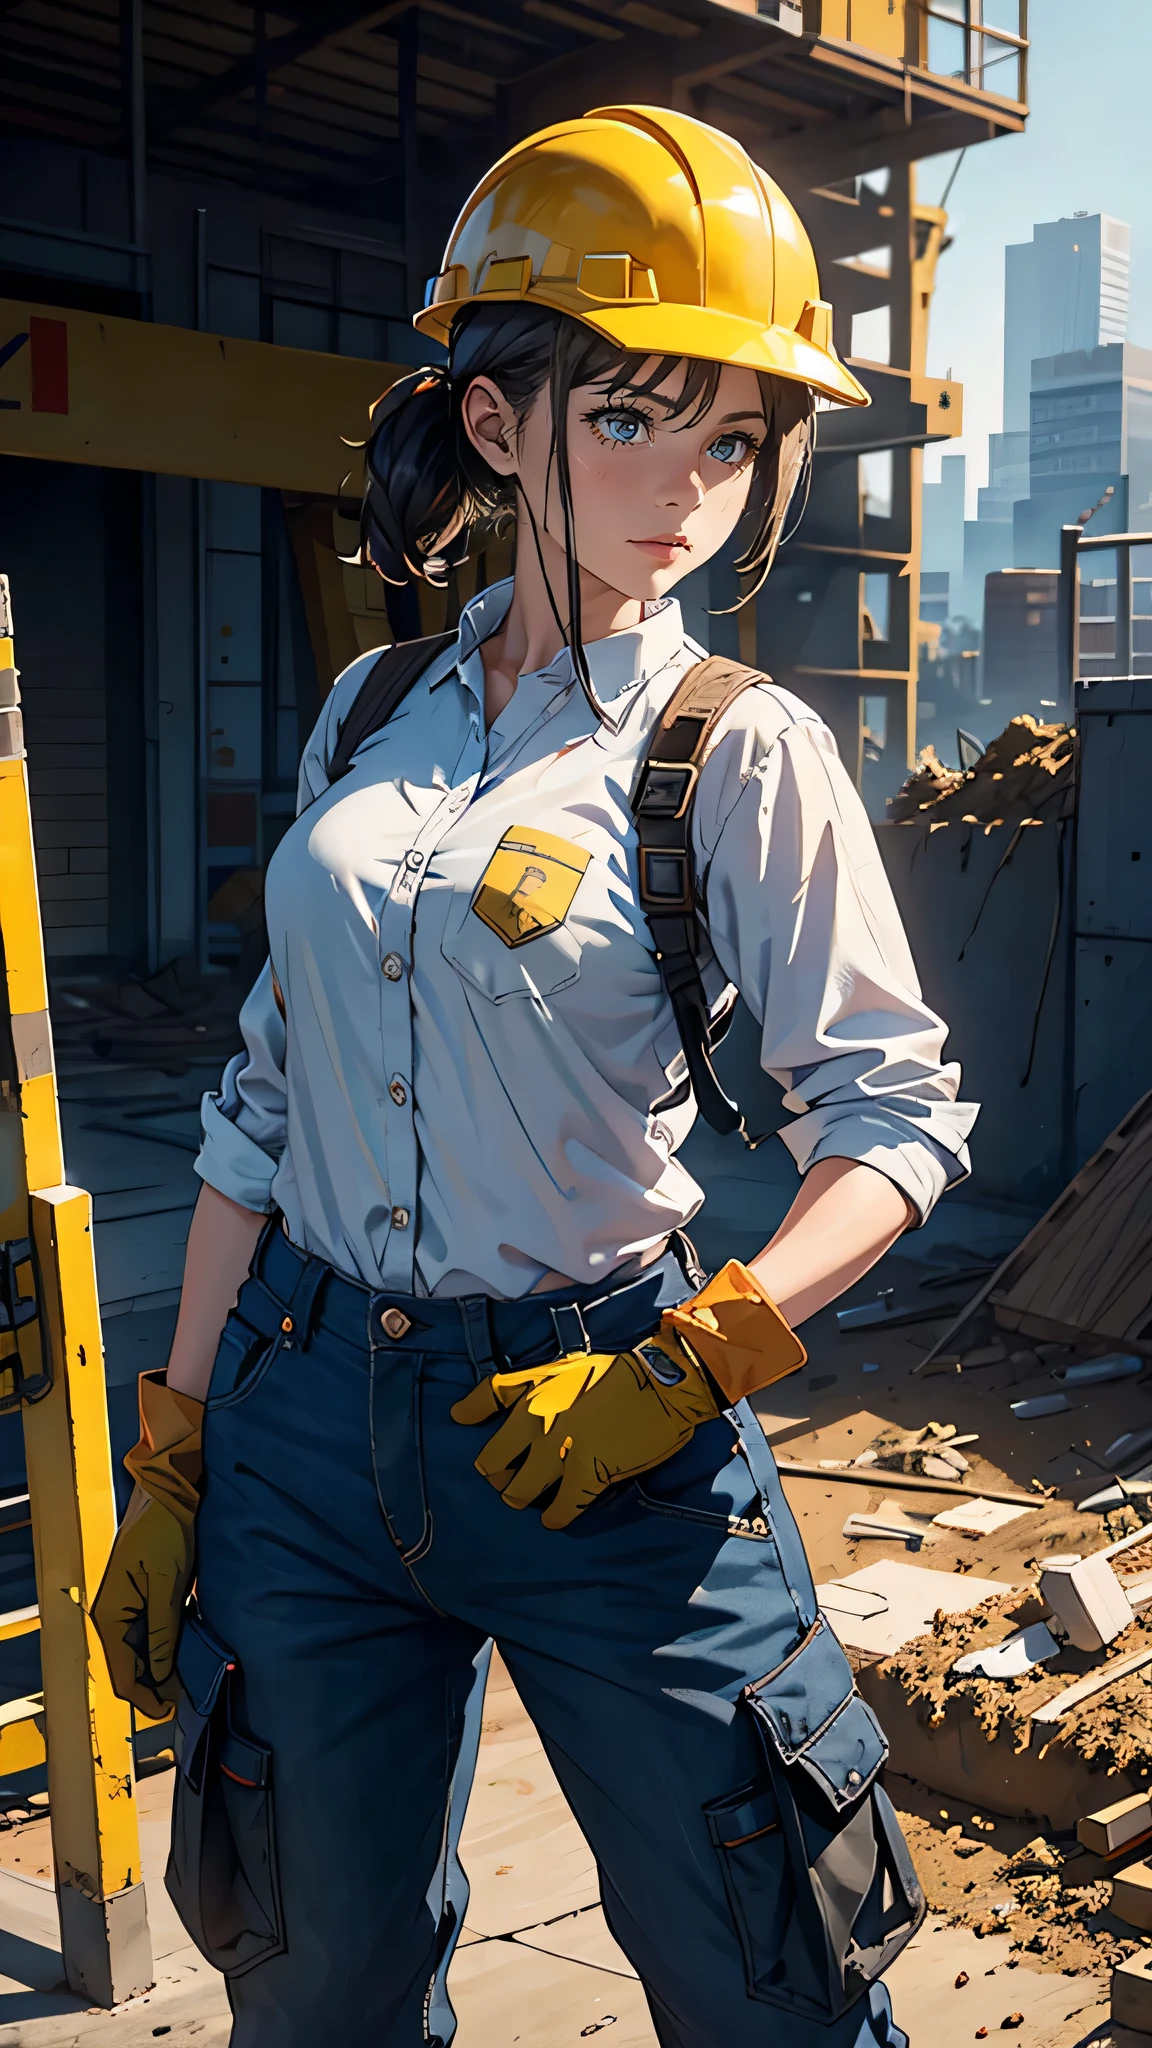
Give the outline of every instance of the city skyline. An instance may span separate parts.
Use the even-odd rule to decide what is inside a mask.
[[[1084,9],[1072,0],[1032,0],[1029,96],[1032,108],[1026,134],[997,141],[965,155],[948,198],[949,232],[954,241],[941,260],[930,324],[929,367],[936,374],[952,373],[965,387],[965,432],[960,439],[926,457],[926,477],[936,479],[942,452],[967,456],[968,517],[975,516],[978,489],[988,481],[988,437],[1003,427],[1004,248],[1030,239],[1036,225],[1081,213],[1110,215],[1132,225],[1129,340],[1152,347],[1152,144],[1144,101],[1145,60],[1152,57],[1152,12],[1143,0],[1109,0],[1106,33],[1084,35]],[[923,162],[918,177],[924,201],[937,202],[958,161],[954,154]]]

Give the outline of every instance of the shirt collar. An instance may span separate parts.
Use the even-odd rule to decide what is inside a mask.
[[[670,596],[652,603],[640,624],[584,645],[592,685],[615,726],[635,691],[653,680],[682,649],[685,639],[680,605]],[[448,649],[444,673],[435,679],[431,688],[465,665],[484,640],[498,630],[509,610],[513,584],[509,579],[488,588],[465,606],[461,614],[455,661]],[[564,646],[545,668],[522,677],[520,682],[539,681],[556,688],[567,688],[575,679],[570,650]]]

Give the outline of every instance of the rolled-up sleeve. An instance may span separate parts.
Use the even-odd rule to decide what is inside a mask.
[[[233,1057],[224,1070],[218,1092],[201,1098],[202,1144],[194,1168],[202,1180],[243,1207],[269,1214],[275,1205],[271,1190],[286,1139],[285,1029],[273,995],[270,964],[266,964],[242,1007],[239,1020],[245,1049]]]
[[[978,1109],[957,1099],[961,1069],[941,1058],[948,1027],[923,1001],[911,954],[866,812],[841,763],[829,730],[785,691],[756,689],[707,762],[701,777],[694,824],[697,872],[701,876],[709,934],[721,970],[737,988],[761,1026],[761,1064],[786,1090],[784,1105],[794,1117],[779,1133],[802,1172],[820,1159],[842,1156],[874,1166],[904,1192],[923,1222],[943,1190],[970,1171],[966,1142]]]

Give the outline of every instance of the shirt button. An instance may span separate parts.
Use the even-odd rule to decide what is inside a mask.
[[[393,1101],[399,1106],[403,1106],[407,1100],[407,1092],[402,1082],[395,1080],[390,1085],[389,1093]]]
[[[391,1217],[393,1226],[401,1230],[407,1228],[410,1220],[410,1213],[408,1209],[402,1206],[396,1206],[392,1208]]]
[[[404,970],[403,963],[399,955],[393,952],[388,954],[382,962],[382,972],[387,979],[394,982],[402,978]]]
[[[408,867],[412,869],[416,869],[423,864],[424,855],[417,851],[409,851],[406,857]]]

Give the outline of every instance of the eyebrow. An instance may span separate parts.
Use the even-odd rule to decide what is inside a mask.
[[[759,421],[765,425],[768,423],[766,414],[762,411],[747,411],[730,413],[722,417],[718,424],[723,425],[737,423],[743,421]]]

